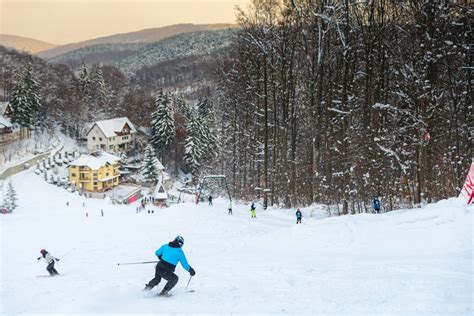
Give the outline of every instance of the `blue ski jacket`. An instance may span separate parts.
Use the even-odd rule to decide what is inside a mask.
[[[380,201],[378,199],[374,199],[373,202],[373,206],[375,210],[376,210],[380,209]]]
[[[160,259],[174,266],[176,266],[179,261],[185,270],[189,271],[190,267],[183,251],[180,247],[172,247],[175,246],[171,243],[167,244],[165,244],[161,246],[157,251],[156,249],[155,255]]]

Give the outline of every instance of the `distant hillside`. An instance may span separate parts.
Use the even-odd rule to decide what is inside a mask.
[[[232,30],[221,30],[219,31],[209,31],[183,34],[168,38],[145,46],[141,48],[135,53],[114,64],[128,77],[133,77],[142,67],[149,67],[165,61],[193,56],[198,56],[209,55],[231,44]]]
[[[103,44],[87,46],[52,58],[48,60],[51,63],[67,64],[72,69],[78,69],[83,62],[87,65],[98,64],[113,64],[137,52],[141,48],[148,44],[146,43],[136,43],[134,44]]]
[[[57,47],[57,45],[42,41],[24,37],[9,35],[4,34],[0,34],[0,45],[14,49],[21,52],[36,53],[47,50],[52,48]]]
[[[202,25],[186,24],[179,24],[175,25],[158,28],[147,29],[139,31],[102,37],[81,42],[59,46],[40,53],[37,55],[45,59],[50,59],[57,56],[62,55],[75,50],[94,45],[107,44],[125,44],[148,43],[159,41],[165,38],[180,34],[201,31],[218,30],[233,27],[229,24],[206,24]]]

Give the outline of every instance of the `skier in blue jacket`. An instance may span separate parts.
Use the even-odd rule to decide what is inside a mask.
[[[151,290],[155,286],[159,284],[162,278],[168,281],[167,283],[159,295],[162,296],[170,296],[169,292],[177,283],[179,278],[174,272],[178,262],[180,262],[183,268],[189,272],[191,276],[195,276],[195,271],[188,263],[182,248],[184,241],[183,237],[177,236],[172,242],[163,245],[154,253],[160,260],[156,266],[155,273],[155,277],[145,285],[145,290]]]
[[[374,196],[373,202],[373,206],[375,213],[380,213],[380,201],[378,197],[379,196]]]

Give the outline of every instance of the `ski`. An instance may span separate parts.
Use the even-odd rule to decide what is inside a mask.
[[[59,274],[55,275],[39,275],[35,276],[38,278],[47,277],[53,277],[60,276],[63,274]]]

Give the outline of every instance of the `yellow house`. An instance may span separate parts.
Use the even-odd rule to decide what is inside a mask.
[[[120,173],[119,174],[120,158],[104,152],[100,152],[89,155],[82,155],[77,159],[70,163],[68,168],[69,178],[69,183],[75,185],[77,189],[89,192],[104,192],[118,185]]]

